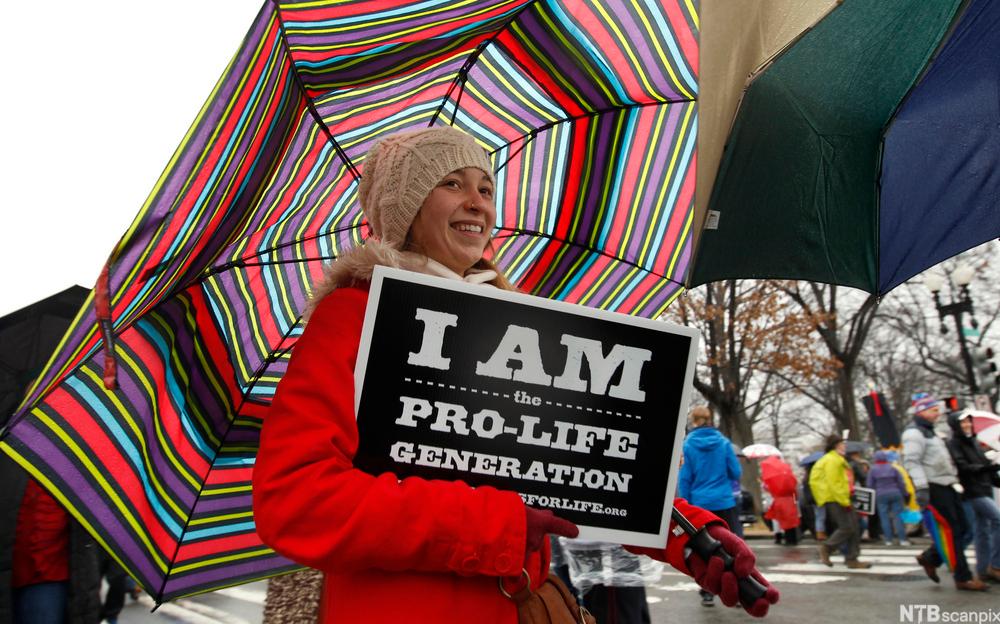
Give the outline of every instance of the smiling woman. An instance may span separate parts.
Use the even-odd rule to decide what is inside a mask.
[[[450,173],[430,192],[413,222],[408,239],[408,246],[443,264],[456,273],[463,274],[480,260],[490,240],[490,233],[496,222],[496,210],[493,197],[494,184],[491,175],[473,167],[467,167]]]
[[[576,537],[576,525],[527,504],[517,492],[471,486],[460,480],[397,478],[394,473],[369,474],[354,466],[360,438],[355,413],[355,365],[374,265],[382,265],[506,289],[513,288],[488,257],[496,215],[493,168],[485,150],[469,135],[450,127],[435,126],[391,134],[369,149],[358,193],[372,235],[364,245],[344,253],[327,269],[326,280],[315,289],[306,327],[297,343],[264,425],[253,475],[254,518],[259,537],[281,555],[325,573],[320,622],[416,622],[515,624],[519,608],[510,597],[539,589],[548,577],[550,558],[548,534]],[[520,462],[510,457],[400,441],[394,446],[399,457],[420,464],[446,463],[473,472],[506,472],[526,480],[577,480],[598,489],[627,490],[631,475],[536,461]],[[575,423],[552,423],[557,432],[535,431],[539,418],[521,414],[517,443],[570,447],[581,452],[599,441],[609,454],[632,455],[635,450],[629,432],[607,429],[586,431]],[[604,391],[611,378],[594,370],[641,367],[641,354],[610,353],[571,341],[562,343],[581,354],[560,378],[580,392],[588,387],[579,376],[584,351],[588,351],[591,390]],[[525,341],[514,340],[481,374],[505,376],[511,359],[525,361]],[[688,538],[682,533],[664,547],[646,552],[688,573],[683,551]],[[416,398],[401,418],[412,428],[428,423],[431,404]],[[698,581],[721,592],[722,565],[709,574],[706,562],[689,558]],[[673,505],[699,527],[720,522],[711,514],[677,499]],[[460,436],[475,433],[459,417],[461,406],[452,406],[445,419]],[[500,414],[473,413],[484,435],[499,436],[501,430],[485,432],[487,416],[508,435]],[[745,609],[762,616],[778,594],[773,590]],[[609,392],[632,387],[627,373]],[[440,342],[437,351],[413,355],[440,361]],[[749,574],[753,567],[752,554],[738,566]],[[548,503],[560,510],[587,502]],[[712,526],[713,535],[732,535],[723,526]],[[724,598],[727,605],[738,602],[734,589]]]

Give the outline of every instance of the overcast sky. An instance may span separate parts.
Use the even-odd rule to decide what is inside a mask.
[[[0,100],[0,294],[0,316],[76,284],[91,288],[112,247],[125,232],[245,35],[264,0],[174,0],[167,2],[108,0],[98,3],[54,0],[43,3],[10,3],[4,7],[4,36],[0,38],[0,53],[3,60],[3,96]]]

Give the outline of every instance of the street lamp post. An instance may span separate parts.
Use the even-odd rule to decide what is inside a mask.
[[[972,317],[971,326],[976,329],[979,325],[974,316],[973,305],[968,287],[974,275],[974,270],[966,265],[959,265],[952,274],[952,280],[960,289],[959,297],[946,304],[941,304],[940,293],[944,285],[944,278],[938,273],[928,273],[924,279],[925,286],[931,291],[941,322],[941,334],[947,333],[947,327],[945,321],[945,316],[952,316],[956,326],[962,359],[965,367],[967,380],[973,397],[979,392],[971,355],[966,339],[962,319],[963,314],[967,313]]]

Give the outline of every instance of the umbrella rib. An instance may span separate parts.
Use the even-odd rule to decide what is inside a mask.
[[[279,0],[271,0],[275,8],[282,43],[291,60],[292,69],[291,73],[304,99],[310,115],[344,162],[355,180],[360,180],[360,173],[334,136],[316,108],[313,99],[309,94],[301,77],[297,70],[294,59],[288,40]]]
[[[460,91],[452,116],[450,125],[454,125],[461,96],[464,92],[465,85],[469,72],[482,53],[501,34],[527,9],[539,0],[529,0],[506,20],[490,37],[479,44],[459,70],[430,121],[428,127],[433,126],[443,110],[455,88],[461,84]]]
[[[524,235],[533,236],[564,244],[567,244],[611,259],[616,261],[633,267],[652,275],[656,276],[678,285],[683,285],[683,282],[677,280],[648,269],[634,262],[609,253],[591,246],[574,241],[560,238],[543,232],[519,228],[499,227],[496,229],[501,232],[506,232],[510,235]]]
[[[502,227],[496,227],[496,231],[507,233],[497,238],[506,238],[512,236],[524,235],[547,239],[556,242],[573,246],[611,259],[636,268],[679,285],[683,285],[683,283],[665,275],[647,269],[636,263],[591,246],[574,241],[556,237],[540,231],[521,228]],[[313,256],[283,260],[251,262],[249,258],[255,258],[278,248],[273,248],[241,260],[227,263],[213,268],[202,277],[208,277],[235,268],[278,265],[325,260],[334,260],[339,256]],[[316,238],[332,233],[360,227],[359,225],[314,236],[309,238]],[[289,243],[283,246],[290,245],[295,243]]]
[[[539,134],[560,124],[598,116],[608,113],[624,110],[674,104],[693,103],[694,99],[682,99],[680,100],[659,100],[648,102],[617,105],[594,110],[583,114],[564,117],[544,124],[533,129],[529,132],[496,147],[490,154],[495,154],[501,150],[509,147],[519,141],[529,141]],[[497,170],[502,169],[514,156],[510,156]]]
[[[248,260],[270,253],[306,242],[362,227],[366,222],[361,224],[348,226],[334,229],[273,246],[266,249],[257,251],[251,255],[242,257],[237,260],[233,260],[217,266],[211,267],[201,274],[201,278],[203,279],[234,268],[249,266]],[[274,263],[288,262],[286,261],[275,261]]]
[[[235,421],[247,400],[247,396],[267,369],[268,366],[292,347],[288,347],[284,349],[277,349],[267,356],[254,375],[247,387],[241,396],[239,405],[234,409],[226,431],[222,436],[223,444]],[[209,474],[205,474],[200,481],[201,485],[191,507],[192,513],[188,515],[175,547],[175,552],[171,559],[156,599],[157,605],[161,604],[160,599],[163,595],[173,567],[176,562],[177,555],[193,516],[196,507],[205,488],[205,480]],[[301,314],[282,336],[277,345],[282,345],[299,325],[302,319]],[[207,472],[211,472],[216,460],[218,459],[219,451],[217,451]]]

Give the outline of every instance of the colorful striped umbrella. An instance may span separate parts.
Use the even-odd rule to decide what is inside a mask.
[[[1000,48],[1000,3],[990,0],[895,0],[891,2],[845,0],[815,26],[754,75],[742,99],[709,200],[690,282],[694,285],[729,278],[792,278],[847,285],[881,294],[947,258],[1000,235],[1000,110],[997,106]]]
[[[356,190],[372,140],[405,127],[450,123],[474,135],[491,154],[498,178],[497,260],[520,286],[534,294],[654,318],[677,294],[689,260],[693,197],[698,53],[696,1],[688,0],[499,0],[388,2],[332,0],[303,3],[265,2],[245,40],[134,222],[112,254],[98,284],[49,364],[3,432],[2,448],[43,483],[158,601],[286,572],[295,566],[263,545],[255,533],[250,500],[251,476],[259,432],[301,327],[300,314],[326,263],[363,240],[365,229]]]

